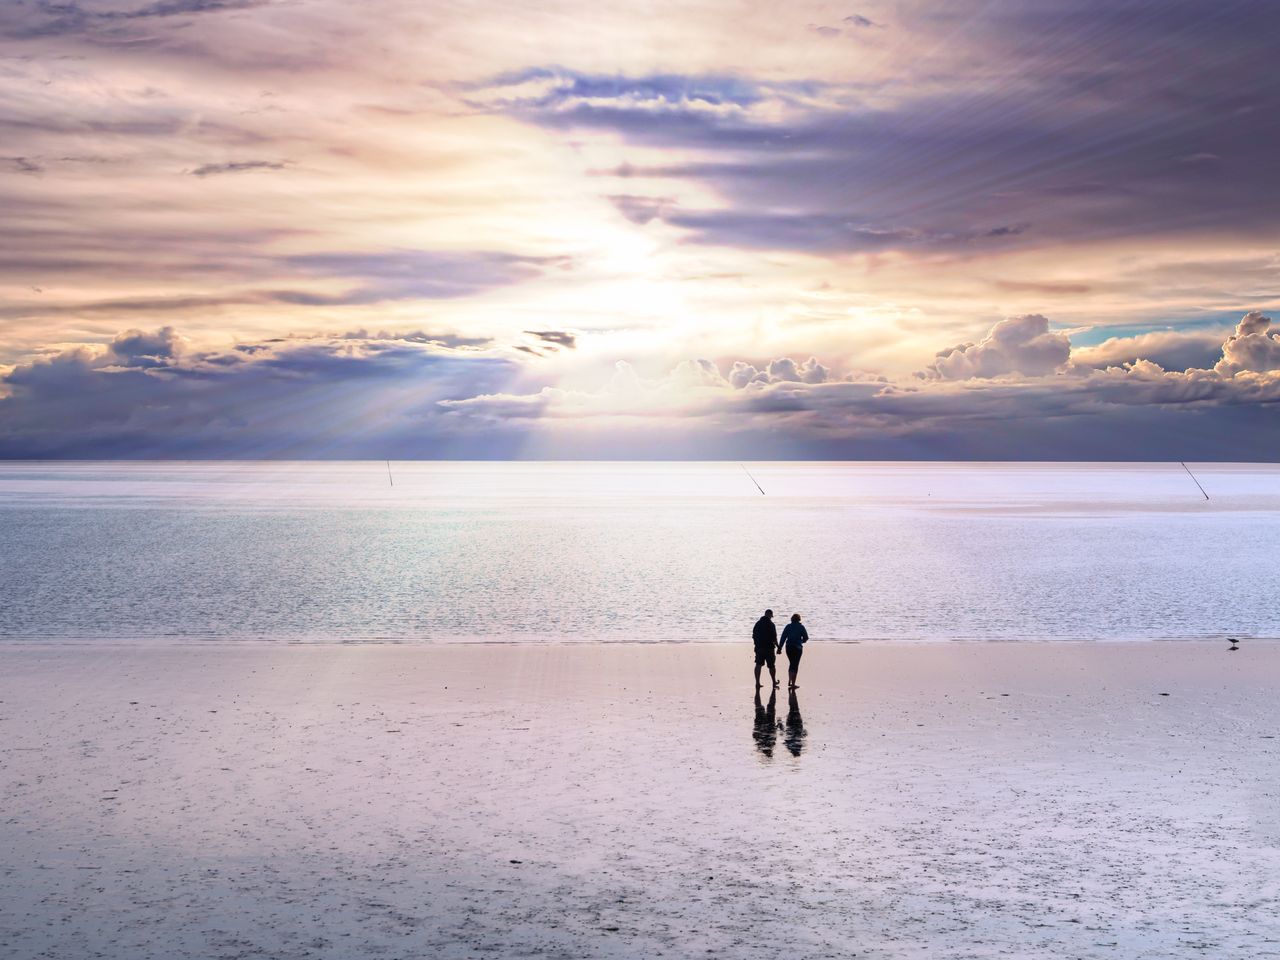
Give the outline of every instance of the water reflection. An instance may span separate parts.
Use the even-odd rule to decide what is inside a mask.
[[[753,737],[757,748],[764,757],[771,758],[776,744],[778,727],[776,719],[776,690],[771,692],[767,706],[763,705],[758,689],[755,695],[755,705],[753,731]]]
[[[788,712],[785,723],[784,745],[790,751],[792,755],[797,757],[801,754],[807,734],[803,722],[796,692],[793,688],[789,693]]]
[[[769,495],[763,499],[736,462],[656,464],[392,462],[393,487],[384,462],[0,463],[0,637],[53,639],[238,638],[327,640],[452,638],[539,642],[549,634],[599,641],[669,640],[672,627],[664,612],[672,583],[718,599],[684,605],[678,632],[687,639],[723,639],[726,610],[755,610],[762,593],[752,564],[781,542],[787,544],[788,583],[805,584],[804,597],[841,596],[841,603],[817,603],[825,637],[918,639],[954,637],[1126,638],[1200,635],[1246,622],[1259,636],[1280,636],[1280,608],[1268,590],[1242,593],[1236,585],[1273,562],[1280,531],[1280,470],[1273,464],[1225,464],[1195,468],[1213,494],[1213,523],[1188,476],[1165,465],[775,463],[754,474]],[[1146,562],[1152,511],[1158,512],[1166,567],[1154,578]],[[556,609],[554,625],[527,614],[530,610]],[[956,578],[956,557],[980,574]],[[833,505],[816,524],[811,512],[818,503]],[[48,590],[48,570],[60,570],[58,590]],[[650,617],[618,617],[618,610],[647,610]]]

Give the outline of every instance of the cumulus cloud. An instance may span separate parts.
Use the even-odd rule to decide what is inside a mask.
[[[715,363],[707,359],[683,360],[672,372],[671,377],[675,382],[693,386],[721,387],[726,384],[726,380]]]
[[[1049,332],[1049,319],[1037,313],[1004,319],[994,325],[986,337],[977,343],[964,343],[942,351],[922,375],[930,379],[946,379],[989,378],[1013,374],[1037,376],[1054,372],[1065,366],[1072,355],[1070,341],[1066,334]]]
[[[1093,346],[1072,346],[1071,361],[1074,366],[1084,368],[1105,368],[1144,360],[1152,362],[1167,370],[1182,370],[1213,367],[1222,353],[1223,333],[1213,331],[1187,331],[1166,330],[1147,332],[1130,336],[1110,337]]]
[[[721,410],[729,394],[754,394],[771,386],[784,384],[815,385],[828,382],[830,370],[812,357],[800,364],[789,358],[777,358],[758,367],[743,361],[733,361],[726,377],[715,362],[707,359],[683,360],[665,376],[651,379],[642,377],[628,361],[618,361],[609,382],[598,391],[576,391],[550,387],[529,395],[495,394],[440,401],[440,407],[461,414],[496,419],[507,417],[545,417],[574,418],[611,416],[695,418]]]
[[[798,364],[789,357],[771,360],[759,368],[752,364],[744,361],[735,361],[731,364],[728,375],[725,381],[734,388],[741,389],[753,384],[769,384],[781,382],[824,383],[830,376],[830,371],[815,358],[811,357],[807,360]]]
[[[682,422],[686,429],[718,429],[735,436],[776,436],[778,429],[823,455],[984,456],[1003,458],[1182,458],[1191,454],[1249,460],[1261,435],[1280,433],[1265,411],[1280,400],[1280,357],[1263,361],[1275,345],[1249,342],[1248,337],[1276,339],[1262,315],[1248,315],[1223,348],[1228,357],[1237,349],[1249,351],[1253,368],[1202,367],[1171,371],[1146,358],[1096,368],[1072,360],[1067,336],[1049,333],[1046,318],[1035,315],[1000,321],[982,341],[945,352],[942,360],[959,354],[959,360],[912,383],[856,374],[839,377],[813,358],[800,364],[783,357],[760,365],[734,360],[725,372],[711,360],[684,361],[664,377],[646,379],[622,361],[608,383],[596,392],[548,387],[531,394],[501,392],[439,402],[451,414],[480,421],[588,422],[602,418]]]
[[[118,334],[110,344],[108,354],[123,367],[156,367],[167,366],[179,357],[186,347],[186,340],[175,331],[173,327],[165,326],[154,332],[145,332],[133,328]]]
[[[576,455],[641,453],[628,445],[636,436],[702,438],[688,449],[704,456],[737,455],[766,443],[777,456],[1148,458],[1220,457],[1248,460],[1280,437],[1274,410],[1280,399],[1280,340],[1266,315],[1246,314],[1222,346],[1215,365],[1172,371],[1145,357],[1097,367],[1072,358],[1066,334],[1049,333],[1045,317],[1032,315],[999,321],[981,341],[943,352],[927,376],[903,381],[835,371],[815,358],[716,362],[706,358],[682,361],[663,376],[647,376],[623,359],[598,389],[572,389],[536,379],[537,364],[523,364],[501,349],[445,342],[445,336],[349,333],[338,337],[280,338],[238,344],[227,350],[196,350],[172,329],[125,331],[106,344],[67,347],[18,364],[0,378],[0,456],[187,455],[429,456],[517,454],[532,435],[589,438],[573,449]]]
[[[741,389],[753,383],[768,383],[769,379],[766,371],[759,370],[753,365],[744,361],[734,361],[730,368],[727,380],[734,388]]]
[[[1269,333],[1272,320],[1258,311],[1252,311],[1244,316],[1239,323],[1234,334],[1225,341],[1222,348],[1222,356],[1214,368],[1217,373],[1230,376],[1243,372],[1265,372],[1280,369],[1280,334]]]
[[[829,379],[829,370],[811,356],[807,361],[797,364],[789,358],[783,358],[769,362],[767,371],[772,382],[799,382],[811,384],[824,383]]]

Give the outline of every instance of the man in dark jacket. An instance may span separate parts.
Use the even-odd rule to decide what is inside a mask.
[[[774,612],[770,609],[755,623],[752,634],[755,654],[755,676],[757,689],[761,687],[760,677],[761,667],[767,664],[774,688],[778,687],[775,663],[777,640],[777,630],[772,618]]]

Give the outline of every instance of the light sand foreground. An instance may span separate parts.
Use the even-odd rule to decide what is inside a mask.
[[[12,645],[0,648],[0,937],[5,958],[718,957],[1280,957],[1280,704],[1280,644],[1246,643],[1237,654],[1216,643],[823,645],[810,644],[796,712],[782,690],[773,719],[754,710],[749,646]]]

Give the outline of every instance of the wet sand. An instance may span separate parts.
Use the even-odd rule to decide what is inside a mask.
[[[783,691],[773,709],[753,703],[750,645],[130,645],[7,644],[0,651],[0,937],[5,958],[29,958],[846,957],[875,958],[1280,956],[1280,704],[1280,644],[1247,642],[1234,654],[1218,643],[812,644],[794,704]]]

